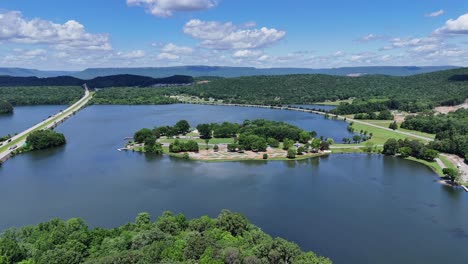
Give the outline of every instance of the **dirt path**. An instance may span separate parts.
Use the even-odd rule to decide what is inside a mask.
[[[463,158],[453,154],[448,154],[444,153],[440,155],[442,155],[444,156],[452,163],[457,167],[458,167],[461,174],[461,178],[462,182],[468,182],[468,165],[464,162]]]
[[[467,100],[462,104],[454,106],[443,106],[437,107],[436,106],[435,111],[439,113],[446,114],[450,112],[456,111],[456,110],[464,108],[464,109],[468,109],[468,100]]]

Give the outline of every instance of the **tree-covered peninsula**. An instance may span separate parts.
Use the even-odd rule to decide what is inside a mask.
[[[12,104],[7,101],[3,100],[0,100],[0,114],[9,114],[13,113],[14,110]]]
[[[175,215],[170,212],[165,212],[153,222],[148,213],[139,213],[135,221],[113,229],[96,228],[90,229],[83,220],[75,218],[64,221],[56,219],[33,226],[28,226],[6,230],[0,236],[0,263],[45,264],[76,264],[80,263],[99,264],[193,263],[207,264],[238,263],[252,264],[273,263],[322,264],[331,264],[330,260],[310,252],[302,252],[298,245],[280,238],[273,238],[251,223],[243,215],[224,210],[215,218],[203,217],[192,219],[186,219],[184,215],[180,214]]]
[[[160,154],[165,153],[183,153],[183,158],[193,158],[203,160],[230,160],[253,159],[267,159],[271,158],[282,159],[295,159],[296,155],[304,157],[316,156],[325,153],[333,142],[333,139],[314,138],[317,136],[315,131],[306,131],[298,127],[282,122],[260,119],[256,120],[245,120],[242,124],[228,122],[218,123],[206,123],[198,124],[195,128],[191,128],[189,123],[185,120],[180,120],[173,126],[160,126],[152,129],[146,128],[141,129],[134,134],[133,140],[126,145],[126,149],[141,151]]]

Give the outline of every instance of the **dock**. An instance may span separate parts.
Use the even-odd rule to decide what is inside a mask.
[[[461,185],[463,189],[467,192],[468,192],[468,187],[464,186],[466,185]]]

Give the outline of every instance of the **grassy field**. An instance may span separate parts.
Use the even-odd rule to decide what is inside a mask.
[[[211,138],[208,144],[223,144],[221,143],[229,144],[234,143],[234,139],[232,138]],[[205,145],[206,143],[204,139],[197,138],[191,139],[187,139],[183,138],[179,139],[178,140],[181,142],[185,142],[191,140],[193,140],[202,145]],[[161,143],[173,143],[176,139],[171,139],[163,138],[158,141]]]
[[[408,157],[407,160],[415,161],[416,162],[421,163],[429,167],[440,176],[444,176],[443,171],[442,173],[442,168],[440,167],[436,161],[434,161],[430,162],[425,160],[419,159],[417,159],[413,157]]]
[[[341,104],[342,103],[352,103],[353,101],[353,99],[349,99],[345,100],[331,101],[317,102],[312,104],[322,105],[326,105],[337,106]]]

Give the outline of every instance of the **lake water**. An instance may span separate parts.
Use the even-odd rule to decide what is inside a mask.
[[[147,211],[155,217],[165,210],[184,213],[189,218],[206,214],[214,217],[224,208],[242,213],[271,236],[280,236],[297,243],[303,248],[331,258],[337,264],[383,263],[423,263],[427,264],[450,263],[465,263],[468,258],[468,196],[465,192],[438,184],[436,175],[428,168],[417,163],[379,155],[345,154],[299,161],[264,161],[213,163],[186,161],[165,156],[152,156],[130,152],[116,151],[124,143],[123,139],[141,127],[171,124],[183,118],[194,124],[201,122],[241,121],[245,119],[265,118],[293,123],[307,129],[313,128],[326,136],[327,129],[337,129],[329,133],[346,133],[346,124],[310,114],[279,110],[192,105],[171,105],[167,106],[90,106],[56,128],[67,136],[67,143],[64,147],[17,156],[0,166],[0,229],[46,221],[54,217],[66,218],[83,217],[90,226],[114,227],[133,220],[138,212]]]
[[[19,133],[28,128],[36,124],[45,119],[49,116],[57,113],[61,110],[67,109],[67,106],[61,105],[45,105],[43,106],[18,106],[14,107],[14,113],[6,115],[0,115],[0,136],[4,136],[10,134]]]

